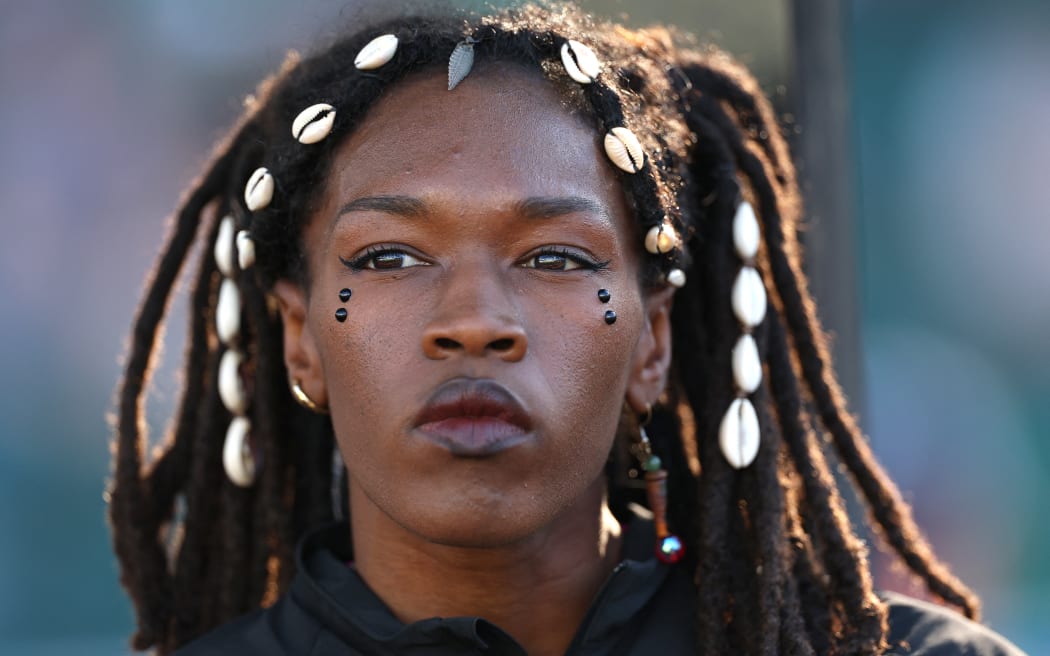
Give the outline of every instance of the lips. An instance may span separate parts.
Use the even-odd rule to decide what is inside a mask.
[[[455,456],[475,457],[490,456],[521,443],[532,430],[532,420],[515,396],[504,387],[491,380],[457,378],[448,381],[435,390],[413,422],[414,429],[427,439],[447,449]]]

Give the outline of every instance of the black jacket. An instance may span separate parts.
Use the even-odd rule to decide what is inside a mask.
[[[351,559],[348,525],[335,524],[314,531],[305,538],[297,550],[298,572],[288,592],[272,608],[253,612],[219,628],[179,650],[176,656],[210,656],[237,654],[257,656],[382,656],[393,655],[428,656],[521,655],[525,652],[505,631],[479,617],[432,618],[404,626],[346,562]],[[644,655],[694,655],[693,603],[696,593],[687,574],[680,568],[663,565],[653,557],[654,536],[651,522],[638,518],[631,522],[624,541],[624,559],[604,584],[565,656]],[[890,606],[890,653],[923,656],[1023,656],[1023,652],[993,632],[949,610],[889,592],[883,596]]]

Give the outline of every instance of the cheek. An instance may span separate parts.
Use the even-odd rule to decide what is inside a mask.
[[[395,302],[378,303],[368,297],[367,290],[355,290],[349,302],[343,304],[336,302],[318,310],[315,321],[319,326],[320,341],[319,345],[330,404],[337,429],[341,425],[372,427],[379,418],[390,417],[390,407],[398,404],[399,377],[414,364],[418,366],[419,349],[417,332],[418,318],[402,311],[406,305]],[[334,315],[336,307],[345,307],[348,318],[343,322],[338,322]]]
[[[532,317],[547,315],[544,320],[533,322],[529,328],[529,355],[536,361],[543,385],[537,385],[549,394],[546,405],[552,436],[558,443],[560,467],[580,468],[579,474],[595,475],[602,470],[616,431],[631,370],[631,359],[642,325],[642,301],[630,282],[620,284],[605,281],[593,284],[554,305],[538,302]],[[597,299],[597,289],[608,289],[612,296],[605,304]],[[616,321],[609,325],[605,320],[605,313],[610,310],[616,313]]]
[[[605,307],[597,308],[586,307],[572,310],[559,321],[551,320],[545,327],[531,331],[535,336],[530,345],[538,358],[547,361],[548,382],[554,388],[561,388],[567,393],[572,390],[588,391],[592,396],[608,396],[616,394],[629,368],[629,356],[637,340],[638,330],[631,320],[634,313],[629,310],[618,310],[616,324],[608,325],[604,320]]]

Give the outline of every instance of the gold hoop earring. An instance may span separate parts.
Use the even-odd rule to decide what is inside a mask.
[[[290,388],[293,398],[303,407],[317,414],[328,414],[328,409],[314,402],[305,392],[302,388],[300,379],[293,379],[290,384]]]

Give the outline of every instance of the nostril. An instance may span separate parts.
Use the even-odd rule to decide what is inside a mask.
[[[440,337],[435,340],[436,345],[440,348],[446,350],[454,350],[460,348],[460,344],[454,340],[449,338]]]
[[[501,339],[495,340],[488,344],[490,348],[496,351],[507,351],[513,348],[514,344],[514,340],[510,338],[505,338]]]

